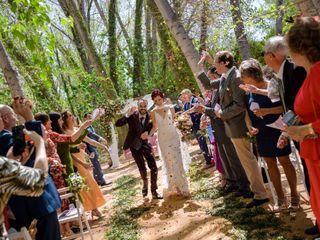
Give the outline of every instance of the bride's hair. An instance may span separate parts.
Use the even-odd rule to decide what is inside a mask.
[[[164,94],[161,90],[157,89],[154,89],[151,94],[151,97],[153,101],[157,96],[161,96],[159,97],[164,98]]]

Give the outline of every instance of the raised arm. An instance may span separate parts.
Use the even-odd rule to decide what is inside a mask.
[[[35,161],[34,168],[36,168],[42,170],[44,173],[46,177],[48,173],[48,164],[45,147],[44,142],[42,137],[35,132],[33,131],[28,131],[24,129],[24,133],[27,134],[34,143],[36,151]]]
[[[207,76],[203,70],[198,76],[197,76],[200,81],[205,89],[207,90],[218,89],[220,84],[220,79],[214,80],[210,80]]]
[[[84,138],[84,142],[85,142],[95,147],[98,147],[104,149],[108,149],[108,147],[92,139],[87,136]]]
[[[88,120],[84,122],[77,130],[76,132],[71,135],[71,141],[74,142],[81,137],[81,136],[88,127],[92,125],[92,120]]]

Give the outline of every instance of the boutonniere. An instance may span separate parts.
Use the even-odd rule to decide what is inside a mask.
[[[229,92],[231,90],[229,88],[225,88],[227,89],[225,90]]]

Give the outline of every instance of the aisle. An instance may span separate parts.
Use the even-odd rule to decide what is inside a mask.
[[[302,204],[303,211],[299,211],[295,219],[287,213],[280,216],[281,220],[263,209],[257,211],[263,211],[265,212],[254,213],[236,208],[233,211],[234,206],[229,203],[239,204],[239,200],[230,196],[219,197],[214,186],[218,185],[218,176],[217,171],[213,172],[213,167],[205,171],[206,175],[200,176],[204,171],[197,166],[193,166],[195,170],[199,172],[199,179],[190,179],[193,192],[193,197],[191,199],[166,202],[159,200],[143,199],[140,195],[140,187],[139,182],[135,185],[139,189],[134,199],[135,207],[142,208],[148,207],[150,210],[144,213],[138,220],[140,239],[145,240],[176,240],[181,239],[188,240],[239,239],[246,239],[247,234],[255,236],[257,231],[264,235],[267,232],[274,232],[274,235],[295,237],[295,239],[306,239],[303,233],[304,229],[311,225],[311,220],[312,214],[309,205]],[[110,217],[112,214],[112,205],[115,192],[114,190],[115,184],[102,189],[107,201],[106,205],[102,208],[105,216],[104,220],[97,220],[92,222],[92,227],[94,234],[94,240],[100,240],[105,239],[105,233],[110,225]],[[132,160],[131,162],[125,162],[119,169],[105,169],[107,179],[115,182],[120,176],[130,175],[139,179],[139,173],[135,164]],[[259,230],[254,228],[259,226],[260,223],[255,224],[252,229],[247,230],[248,226],[239,223],[225,207],[230,207],[233,212],[241,218],[249,214],[256,214],[252,218],[263,218],[272,219],[269,228]],[[193,156],[194,162],[201,161],[201,155],[197,154],[198,150],[196,147],[190,147],[190,152]],[[159,175],[159,192],[161,192],[161,173]],[[157,164],[161,172],[161,164],[158,159]],[[288,186],[284,180],[284,187],[288,190]],[[300,183],[299,190],[303,190]],[[267,208],[271,209],[271,204]],[[280,225],[278,230],[278,220]],[[263,228],[266,224],[262,223]],[[258,237],[257,239],[266,239]]]

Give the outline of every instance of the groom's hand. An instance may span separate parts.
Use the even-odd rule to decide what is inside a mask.
[[[142,133],[140,137],[142,138],[140,139],[147,140],[148,138],[148,132],[143,132],[145,133]]]

